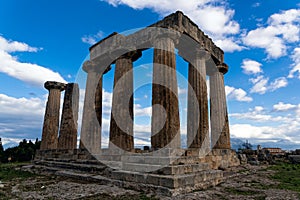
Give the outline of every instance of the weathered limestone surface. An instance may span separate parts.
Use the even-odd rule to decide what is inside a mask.
[[[179,116],[178,93],[176,73],[175,48],[173,39],[165,37],[157,39],[154,45],[154,61],[153,72],[152,95],[152,112],[151,131],[152,133],[151,138],[151,142],[152,148],[157,149],[167,146],[171,148],[180,148],[180,125]]]
[[[201,148],[206,151],[210,149],[209,134],[208,107],[207,93],[206,76],[206,54],[202,51],[198,51],[194,57],[191,63],[189,63],[188,75],[188,80],[191,87],[188,88],[188,107],[187,130],[187,139],[188,147],[193,148]]]
[[[60,110],[60,101],[61,91],[65,90],[65,85],[66,84],[52,81],[47,81],[44,85],[44,86],[48,91],[49,89],[49,94],[45,112],[43,128],[41,145],[40,149],[42,150],[51,149],[55,149],[57,148],[58,138],[59,120]]]
[[[116,63],[114,79],[114,85],[112,105],[112,109],[110,127],[110,146],[115,145],[120,148],[127,151],[131,151],[134,147],[133,134],[133,66],[132,62],[141,56],[141,52],[135,52],[130,52],[122,56],[116,60]]]
[[[64,99],[62,115],[60,129],[58,141],[58,149],[76,149],[77,145],[77,133],[78,119],[79,97],[79,91],[78,84],[74,83],[70,83],[66,85],[66,87]]]
[[[83,116],[81,132],[80,139],[80,149],[85,149],[93,154],[99,152],[101,148],[101,125],[98,121],[96,110],[95,100],[97,100],[97,105],[98,103],[97,109],[102,108],[102,74],[97,72],[97,66],[92,61],[86,61],[83,66],[83,70],[88,73],[86,85],[84,105],[83,112]],[[102,116],[100,115],[101,110],[97,110],[98,115]]]
[[[225,63],[216,67],[219,69],[213,73],[210,77],[210,93],[211,127],[211,132],[212,142],[213,148],[218,149],[230,149],[230,139],[229,126],[227,109],[224,79],[223,73],[224,75],[228,71],[228,67]]]

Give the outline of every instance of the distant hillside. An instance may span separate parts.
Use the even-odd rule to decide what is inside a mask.
[[[246,140],[249,140],[253,147],[253,149],[256,149],[257,145],[261,145],[263,148],[266,147],[282,148],[284,150],[291,150],[300,149],[300,144],[292,142],[288,140],[282,139],[275,142],[268,141],[264,142],[256,142],[255,139],[249,139],[235,138],[231,138],[231,143],[232,149],[233,149],[237,150],[240,146],[241,147],[244,142],[246,142]]]

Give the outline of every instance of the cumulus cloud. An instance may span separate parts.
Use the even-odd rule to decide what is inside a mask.
[[[42,122],[45,109],[45,99],[41,98],[27,98],[23,97],[19,98],[12,97],[4,94],[0,94],[0,136],[3,140],[3,144],[10,146],[15,145],[23,139],[25,138],[28,139],[36,138],[41,136]]]
[[[263,72],[263,70],[261,68],[262,64],[256,61],[249,59],[244,59],[241,67],[242,68],[244,73],[247,74],[257,74]]]
[[[273,82],[269,83],[269,78],[262,75],[258,76],[259,77],[249,79],[252,84],[253,82],[253,85],[251,89],[250,88],[250,93],[253,93],[264,94],[269,91],[274,91],[280,88],[286,87],[288,84],[288,82],[286,78],[284,77],[280,77],[275,79]]]
[[[104,32],[102,31],[97,32],[99,33],[94,34],[86,35],[81,38],[82,42],[86,43],[90,45],[92,45],[96,43],[102,38],[103,38],[104,34]]]
[[[281,77],[277,78],[271,83],[269,87],[270,91],[274,91],[280,88],[286,87],[288,84],[288,82],[286,78],[284,77]]]
[[[12,77],[33,85],[39,86],[43,86],[45,81],[53,81],[66,82],[58,72],[55,72],[50,69],[40,66],[36,64],[20,62],[17,57],[12,56],[10,53],[15,52],[34,52],[38,51],[38,48],[32,47],[24,43],[15,41],[11,41],[4,38],[0,35],[0,72],[4,73]]]
[[[277,104],[273,105],[273,110],[270,112],[261,106],[257,106],[247,112],[239,113],[234,113],[228,114],[232,122],[238,120],[238,123],[234,123],[230,125],[231,136],[241,138],[262,139],[272,139],[276,138],[285,139],[296,142],[300,142],[300,122],[299,117],[297,113],[300,109],[300,107],[296,105],[282,103],[281,101]],[[277,115],[284,111],[291,111],[296,113],[296,115]],[[277,110],[279,112],[273,112]]]
[[[263,139],[282,138],[287,138],[283,135],[278,134],[275,130],[277,130],[276,129],[270,126],[256,126],[249,124],[235,124],[230,126],[231,133],[232,137],[244,138],[248,138],[255,139],[253,138]]]
[[[295,143],[300,143],[300,139],[299,134],[300,133],[299,122],[297,125],[290,123],[286,123],[282,125],[276,126],[278,127],[270,126],[259,126],[251,124],[245,123],[240,123],[238,124],[234,124],[230,125],[230,129],[231,135],[232,137],[241,138],[245,138],[253,140],[269,140],[280,139],[280,140],[284,139],[290,141],[297,142]]]
[[[294,49],[291,57],[293,61],[294,62],[292,66],[293,68],[289,73],[288,78],[294,78],[295,73],[296,74],[298,75],[298,79],[300,79],[300,47],[298,47]]]
[[[12,115],[20,117],[23,116],[30,117],[35,116],[40,117],[43,115],[44,111],[45,101],[39,98],[23,98],[25,97],[19,98],[11,97],[4,94],[0,94],[0,113],[3,117],[4,116]]]
[[[251,102],[253,99],[251,97],[247,96],[247,94],[243,89],[239,88],[237,89],[233,87],[227,86],[225,86],[226,95],[228,99],[237,100],[237,101],[246,102]]]
[[[282,11],[278,13],[271,15],[268,19],[266,27],[260,27],[254,30],[249,31],[244,37],[243,40],[244,44],[251,47],[264,48],[269,58],[278,58],[282,56],[286,55],[287,48],[287,44],[297,42],[299,41],[299,37],[300,29],[299,30],[300,22],[300,9],[289,9],[291,10]]]
[[[240,27],[238,23],[233,18],[235,11],[227,6],[223,1],[217,0],[191,0],[187,1],[183,0],[179,0],[175,1],[169,0],[156,1],[148,0],[141,1],[137,0],[102,0],[114,6],[126,5],[134,9],[142,9],[147,8],[152,10],[162,16],[165,16],[169,14],[178,10],[182,11],[192,19],[202,30],[208,34],[226,51],[232,52],[236,50],[240,51],[243,48],[235,42],[231,36],[240,32]]]
[[[276,111],[282,112],[287,111],[293,110],[297,108],[299,106],[287,103],[286,104],[282,102],[278,102],[280,103],[273,105],[273,110]]]
[[[255,78],[251,78],[250,81],[250,82],[254,84],[252,88],[250,89],[250,93],[255,93],[264,94],[267,90],[267,84],[269,80],[270,79],[263,77],[265,76],[259,76]]]
[[[228,52],[240,51],[246,48],[240,45],[235,41],[234,40],[233,42],[234,38],[225,38],[223,39],[215,40],[215,44],[220,47],[223,51]]]

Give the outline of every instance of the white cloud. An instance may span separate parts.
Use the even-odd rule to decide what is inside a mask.
[[[300,120],[297,114],[300,110],[300,105],[285,104],[285,103],[280,102],[277,104],[273,105],[271,112],[261,106],[256,106],[252,109],[247,112],[239,113],[230,113],[229,115],[231,123],[233,121],[238,122],[231,124],[230,128],[231,134],[234,137],[244,138],[259,139],[275,139],[273,138],[285,139],[296,142],[300,142]],[[280,113],[285,111],[290,111],[295,112],[296,116],[295,114],[287,115],[285,114],[281,116]]]
[[[211,36],[216,40],[221,38],[225,35],[235,34],[239,33],[240,29],[239,25],[233,18],[235,11],[227,7],[223,1],[217,0],[176,0],[178,1],[166,0],[159,1],[147,0],[142,1],[136,0],[102,0],[114,6],[122,5],[126,5],[134,9],[141,9],[148,8],[161,15],[161,16],[165,16],[169,14],[178,10],[181,10],[195,22],[203,31],[207,33]],[[231,46],[235,46],[232,43]],[[237,46],[234,47],[237,48]]]
[[[284,77],[280,77],[276,79],[270,84],[270,85],[269,87],[270,91],[274,91],[280,88],[286,87],[288,84],[287,79]]]
[[[260,126],[254,126],[250,124],[235,124],[230,126],[231,134],[234,137],[245,138],[249,138],[254,139],[252,138],[267,139],[277,138],[279,137],[284,138],[284,135],[280,135],[276,132],[274,128],[269,126],[264,126],[258,127]]]
[[[134,117],[143,116],[151,117],[152,113],[152,109],[151,105],[150,107],[143,107],[139,104],[134,104]]]
[[[100,31],[96,34],[86,35],[81,38],[82,42],[86,43],[90,45],[92,45],[96,43],[102,38],[103,38],[104,34],[104,32]]]
[[[299,22],[300,20],[300,10],[298,9],[291,9],[289,10],[283,11],[280,13],[273,14],[268,20],[268,22],[274,25],[284,24],[288,23]]]
[[[30,98],[28,99],[23,97],[21,98],[17,98],[8,96],[4,94],[0,94],[0,114],[3,116],[11,116],[11,115],[20,117],[22,116],[31,117],[33,116],[42,117],[45,109],[45,101],[39,98]]]
[[[234,38],[225,38],[223,39],[215,40],[215,44],[219,47],[225,52],[229,52],[240,51],[244,49],[246,47],[241,46],[234,41],[233,42]]]
[[[261,75],[257,77],[249,79],[253,84],[253,87],[250,89],[250,93],[252,93],[264,94],[268,91],[274,91],[280,88],[286,87],[288,84],[287,80],[285,77],[281,77],[277,78],[272,82],[269,85],[269,78],[265,77]]]
[[[282,102],[278,102],[280,103],[273,105],[273,110],[276,111],[282,112],[286,111],[293,110],[298,107],[296,106],[298,105],[293,105],[288,103],[286,104]]]
[[[300,47],[296,47],[298,48],[295,48],[293,52],[291,57],[294,63],[292,66],[294,67],[292,68],[294,69],[290,70],[288,77],[289,78],[293,78],[295,74],[298,74],[298,79],[300,79]]]
[[[6,52],[10,52],[8,53],[15,52],[37,52],[39,49],[35,47],[30,47],[28,44],[16,41],[7,40],[1,36],[0,37],[0,49]]]
[[[267,90],[267,84],[269,79],[262,76],[259,76],[255,78],[251,78],[250,81],[251,82],[254,84],[252,88],[250,89],[250,93],[255,93],[264,94]]]
[[[244,37],[243,40],[244,44],[251,47],[264,48],[269,58],[278,58],[282,56],[286,55],[287,48],[287,44],[297,42],[299,41],[299,37],[300,29],[299,30],[300,22],[300,9],[292,9],[284,11],[274,14],[270,16],[267,22],[268,25],[265,27],[260,27],[254,30],[249,31]]]
[[[253,100],[251,97],[247,96],[247,94],[243,89],[239,88],[237,89],[233,87],[227,86],[225,86],[226,96],[227,94],[228,99],[231,99],[244,102],[249,102]]]
[[[8,53],[21,51],[32,52],[36,52],[38,49],[34,47],[31,47],[27,44],[14,41],[9,41],[4,38],[0,35],[0,72],[4,73],[10,76],[30,84],[39,86],[43,86],[44,82],[49,81],[53,81],[66,82],[59,73],[55,72],[50,69],[40,66],[36,64],[29,63],[25,63],[18,61],[19,60]]]
[[[9,145],[7,146],[15,145],[21,140],[25,138],[26,139],[41,137],[41,133],[43,117],[45,109],[45,99],[41,98],[27,98],[23,97],[19,98],[12,97],[4,94],[0,94],[0,136],[3,140],[3,143]]]
[[[241,67],[242,68],[244,73],[247,74],[257,74],[263,72],[263,70],[261,68],[262,64],[256,61],[249,59],[244,59]]]

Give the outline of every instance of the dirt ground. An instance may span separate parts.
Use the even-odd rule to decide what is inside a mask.
[[[109,199],[134,200],[143,199],[141,200],[157,199],[170,200],[168,199],[181,200],[205,199],[212,200],[225,199],[232,200],[252,200],[250,199],[260,200],[264,199],[269,200],[277,200],[300,199],[300,194],[293,191],[280,189],[276,186],[280,183],[270,177],[276,172],[274,171],[266,169],[266,166],[252,166],[249,165],[236,168],[230,177],[226,181],[215,187],[200,191],[195,191],[188,194],[184,194],[174,197],[166,197],[155,194],[144,194],[141,192],[120,188],[109,185],[101,185],[53,176],[41,176],[39,175],[21,179],[16,178],[11,180],[3,181],[0,184],[0,199],[60,199],[58,200],[66,199],[111,200]]]

